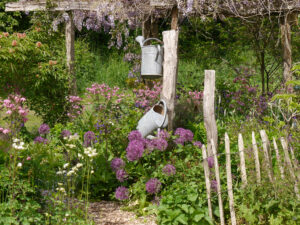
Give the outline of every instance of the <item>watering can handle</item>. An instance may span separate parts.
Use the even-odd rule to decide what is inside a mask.
[[[162,102],[164,105],[164,118],[162,124],[158,127],[161,128],[162,127],[166,119],[167,115],[167,105],[165,101],[166,100],[160,100],[159,104],[160,103]]]
[[[143,46],[147,41],[151,40],[155,40],[162,44],[164,43],[160,40],[156,38],[149,38],[143,41]]]

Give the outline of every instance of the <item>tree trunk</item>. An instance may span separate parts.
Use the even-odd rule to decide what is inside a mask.
[[[261,52],[261,58],[260,56],[261,63],[260,61],[261,66],[260,71],[261,69],[261,75],[262,91],[262,95],[265,95],[265,75],[264,77],[265,69],[265,53],[262,49]]]
[[[171,14],[172,18],[171,25],[171,29],[176,30],[178,29],[178,10],[177,5],[173,7],[172,10]]]
[[[291,26],[289,20],[289,15],[287,15],[283,18],[282,18],[280,27],[281,33],[281,39],[283,51],[283,76],[285,84],[289,81],[292,80],[292,75],[291,71],[292,67],[292,54],[291,35]],[[292,92],[292,88],[288,85],[286,88],[287,92]]]

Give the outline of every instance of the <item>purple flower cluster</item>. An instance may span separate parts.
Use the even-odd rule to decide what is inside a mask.
[[[162,151],[166,150],[166,149],[168,145],[168,143],[165,139],[161,138],[157,138],[159,139],[155,139],[151,140],[152,144],[155,150],[156,149]]]
[[[128,136],[128,139],[130,142],[134,140],[143,140],[143,138],[141,134],[138,130],[133,130],[135,131],[131,131]]]
[[[209,168],[213,168],[214,166],[214,158],[211,156],[207,158],[207,160]]]
[[[127,152],[126,156],[129,161],[134,161],[140,159],[142,157],[144,150],[144,141],[142,140],[132,140],[134,141],[130,141],[126,150]]]
[[[87,147],[91,146],[91,145],[96,138],[94,132],[90,131],[87,131],[84,135],[84,146]]]
[[[61,132],[61,136],[64,137],[69,137],[71,134],[72,133],[68,130],[64,130]]]
[[[123,181],[127,180],[128,176],[127,172],[123,169],[119,169],[116,173],[116,178],[121,182],[125,182]]]
[[[114,158],[111,162],[110,167],[111,165],[112,170],[116,172],[117,171],[125,166],[125,162],[120,158]]]
[[[200,150],[203,144],[199,141],[196,141],[192,144],[195,146],[199,148]]]
[[[115,193],[115,197],[119,200],[124,200],[129,198],[129,190],[125,187],[121,186],[117,188]]]
[[[155,194],[159,192],[161,187],[161,182],[156,178],[152,178],[148,180],[146,184],[146,191],[151,194]]]
[[[162,172],[168,176],[171,176],[176,174],[176,169],[173,165],[169,164],[167,164],[167,165],[163,167]]]
[[[211,187],[213,191],[217,192],[217,181],[215,180],[211,180]]]
[[[184,145],[185,142],[191,141],[193,140],[193,136],[194,136],[192,132],[190,130],[182,128],[177,128],[175,132],[175,135],[179,136],[176,140],[175,138],[175,143],[178,144]]]
[[[47,144],[48,140],[47,139],[40,136],[39,136],[35,138],[34,141],[35,144],[40,143]]]
[[[160,132],[159,130],[158,137],[166,140],[170,138],[170,134],[166,131],[165,130],[161,130]]]
[[[48,134],[50,130],[50,127],[46,124],[42,124],[39,128],[39,133],[40,135],[44,134]]]

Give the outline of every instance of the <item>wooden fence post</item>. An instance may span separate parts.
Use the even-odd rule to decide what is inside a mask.
[[[207,194],[208,205],[209,215],[212,220],[213,218],[212,208],[211,199],[211,188],[210,177],[210,173],[207,160],[207,154],[206,150],[205,145],[202,145],[202,149],[203,165],[204,169],[205,179]]]
[[[283,180],[284,178],[284,167],[283,169],[281,158],[279,153],[277,144],[275,139],[273,136],[273,145],[275,150],[276,156],[277,161],[279,169],[280,169],[281,177]]]
[[[211,138],[211,147],[213,152],[214,162],[215,169],[215,173],[217,184],[217,190],[219,206],[220,218],[221,225],[225,225],[224,213],[223,206],[222,198],[221,193],[221,188],[220,179],[219,166],[217,157],[217,153],[213,138],[212,140]]]
[[[285,163],[286,163],[291,175],[291,176],[295,183],[294,186],[294,190],[296,195],[299,200],[300,198],[299,192],[297,179],[295,175],[291,161],[289,156],[287,143],[285,141],[283,137],[280,138],[281,142],[284,152],[285,159]]]
[[[265,130],[260,130],[260,134],[262,141],[263,148],[264,152],[265,159],[267,166],[268,177],[272,183],[274,179],[273,175],[272,166],[271,155],[268,149],[269,143],[268,137],[267,136]]]
[[[245,187],[247,184],[247,178],[246,169],[244,153],[244,145],[243,141],[242,134],[239,133],[238,137],[238,141],[239,153],[240,159],[241,175],[242,183],[242,187]]]
[[[255,133],[253,131],[252,133],[252,144],[254,152],[255,164],[256,174],[257,182],[260,183],[261,183],[260,165],[258,151],[258,149],[255,137]]]
[[[77,95],[77,86],[76,82],[75,65],[75,47],[74,43],[75,39],[75,29],[71,11],[68,13],[69,17],[68,22],[67,20],[65,29],[66,47],[66,52],[67,66],[70,78],[70,94],[73,95]]]
[[[225,133],[225,142],[226,160],[226,164],[227,182],[227,188],[229,199],[229,206],[231,218],[231,223],[232,225],[236,225],[236,219],[234,207],[234,201],[232,183],[231,165],[230,148],[230,141],[227,133]]]
[[[173,128],[173,123],[175,115],[175,108],[176,86],[177,77],[178,57],[178,51],[177,53],[178,45],[178,34],[179,36],[178,30],[172,30],[163,32],[164,52],[164,58],[163,81],[163,86],[161,94],[161,98],[165,100],[167,104],[168,112],[168,117],[169,121],[168,125],[168,129],[170,132]]]
[[[203,106],[204,122],[206,130],[207,138],[207,140],[213,139],[214,143],[217,149],[217,143],[218,139],[217,128],[215,117],[215,71],[213,70],[205,70],[204,90],[203,97]],[[209,141],[208,141],[207,145],[208,155],[210,156],[213,154],[211,149],[211,145]]]

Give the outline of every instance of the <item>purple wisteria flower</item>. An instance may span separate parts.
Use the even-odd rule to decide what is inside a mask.
[[[182,128],[177,128],[175,132],[175,135],[179,136],[176,140],[175,138],[175,143],[178,144],[184,145],[185,142],[191,141],[193,140],[193,136],[194,136],[192,132],[190,130]]]
[[[125,166],[125,162],[120,158],[114,158],[111,162],[111,164],[110,165],[113,171],[117,171]]]
[[[211,156],[207,158],[207,160],[209,168],[213,168],[214,166],[214,158]]]
[[[211,183],[211,187],[213,191],[217,192],[217,181],[216,180],[212,180]]]
[[[129,198],[129,190],[125,187],[121,186],[117,188],[115,193],[115,197],[119,200],[124,200]]]
[[[142,157],[144,150],[144,142],[141,140],[134,140],[130,142],[129,143],[127,149],[126,148],[127,153],[126,155],[128,160],[130,161],[134,161],[140,159]]]
[[[130,142],[134,140],[143,140],[143,138],[141,134],[138,130],[133,130],[135,131],[131,131],[128,136],[128,138]]]
[[[94,141],[96,138],[94,132],[90,131],[87,131],[84,135],[84,146],[86,147],[91,146],[91,145]]]
[[[48,140],[40,136],[39,136],[35,138],[34,141],[35,144],[40,143],[47,144]]]
[[[61,132],[61,136],[64,137],[69,137],[71,134],[72,133],[68,130],[64,130]]]
[[[170,134],[166,131],[165,130],[161,130],[160,132],[159,130],[158,137],[161,138],[162,138],[166,140],[170,138]]]
[[[128,175],[126,171],[123,169],[121,169],[117,171],[116,174],[116,178],[121,182],[123,182],[128,179]]]
[[[169,164],[167,164],[167,165],[163,167],[162,172],[168,176],[171,176],[176,174],[176,169],[173,165]]]
[[[192,144],[195,146],[199,148],[200,149],[201,149],[203,144],[199,141],[196,141]]]
[[[50,127],[46,124],[42,124],[39,128],[39,134],[42,134],[40,135],[44,134],[48,134],[50,130]]]
[[[151,178],[151,179],[147,181],[146,186],[146,191],[151,194],[155,194],[159,192],[161,187],[161,182],[156,178]]]

